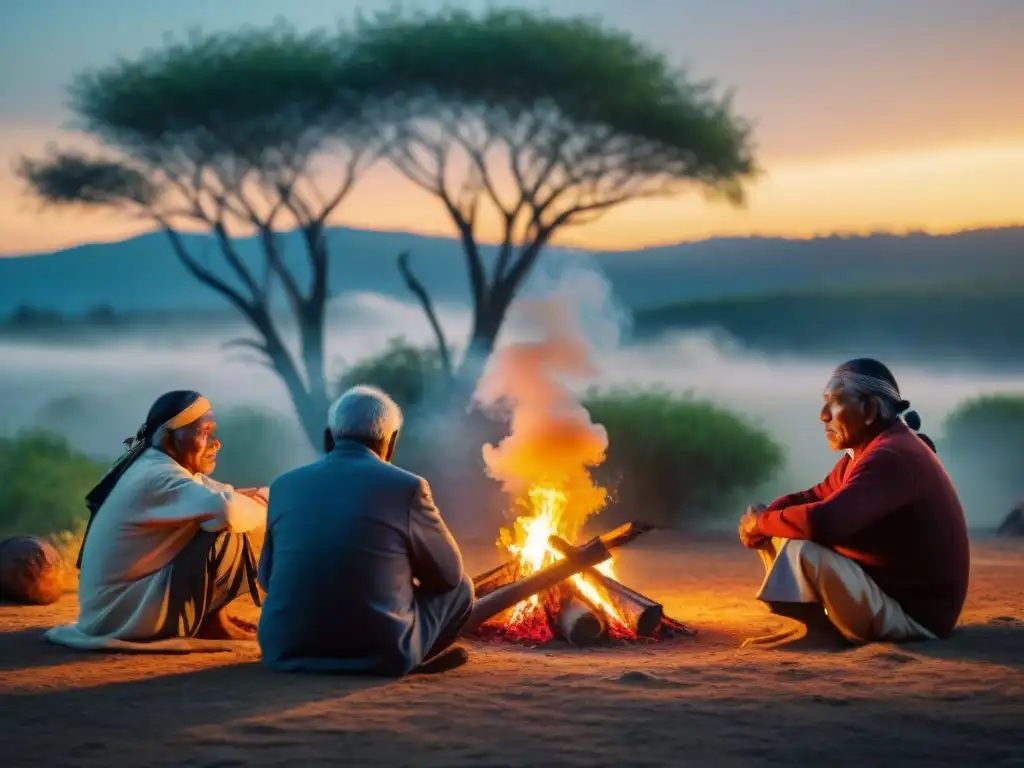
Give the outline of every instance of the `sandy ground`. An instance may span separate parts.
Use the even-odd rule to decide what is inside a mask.
[[[776,630],[784,624],[751,598],[761,574],[757,559],[728,542],[683,542],[680,538],[653,534],[622,552],[617,569],[621,579],[663,601],[672,615],[698,628],[698,637],[657,646],[588,650],[472,645],[470,665],[445,675],[392,681],[285,675],[261,669],[255,647],[219,654],[153,657],[72,653],[40,642],[43,628],[75,619],[73,595],[48,608],[0,607],[0,766],[102,766],[385,765],[447,766],[856,764],[861,765],[1024,765],[1024,543],[986,542],[975,545],[972,588],[960,629],[951,641],[822,652],[738,649],[742,636]],[[474,572],[494,564],[494,552],[485,548],[466,552]]]

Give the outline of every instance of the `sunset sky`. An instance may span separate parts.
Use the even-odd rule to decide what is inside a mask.
[[[727,234],[773,234],[799,236],[828,233],[921,229],[938,232],[1024,221],[1024,0],[561,0],[557,3],[518,3],[533,7],[557,7],[560,14],[590,14],[630,31],[689,67],[696,77],[712,77],[736,90],[737,111],[754,121],[760,162],[767,174],[750,189],[749,204],[741,210],[704,202],[699,195],[623,206],[599,222],[571,232],[561,239],[583,247],[623,248]],[[42,211],[12,175],[11,166],[20,154],[39,154],[49,142],[60,141],[70,116],[65,107],[65,89],[74,74],[159,45],[164,32],[179,34],[197,26],[209,31],[270,22],[281,15],[302,28],[328,25],[359,10],[390,8],[392,1],[330,2],[323,0],[174,0],[34,0],[5,7],[0,48],[0,254],[42,252],[90,241],[122,239],[145,227],[104,212],[77,213]],[[436,203],[384,168],[370,176],[339,212],[335,223],[451,235],[451,226]],[[405,2],[406,7],[436,7],[442,2]]]

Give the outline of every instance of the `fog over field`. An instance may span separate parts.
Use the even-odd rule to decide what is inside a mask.
[[[292,408],[282,385],[270,370],[223,347],[226,341],[248,333],[241,322],[237,326],[122,333],[114,340],[59,342],[0,340],[0,432],[7,433],[35,423],[55,399],[76,396],[96,405],[64,426],[67,437],[86,451],[109,458],[120,450],[120,441],[137,429],[153,399],[163,391],[179,388],[199,389],[220,409],[251,403],[290,413]],[[821,479],[838,457],[826,447],[817,415],[822,388],[838,359],[816,359],[757,354],[718,334],[673,332],[637,345],[629,343],[629,318],[611,299],[607,283],[593,272],[575,271],[538,290],[575,303],[602,370],[599,379],[580,386],[641,386],[693,392],[751,416],[770,430],[787,451],[787,467],[764,493],[807,486]],[[420,345],[434,342],[419,307],[375,294],[360,294],[331,309],[327,349],[332,377],[337,376],[345,366],[382,350],[390,339],[400,336]],[[943,419],[962,399],[988,392],[1024,391],[1024,374],[950,368],[944,363],[910,366],[889,358],[904,395],[923,418],[924,431],[939,439]],[[458,345],[466,336],[470,315],[465,307],[447,306],[438,309],[450,339]],[[994,526],[1008,510],[979,498],[966,500],[972,526]],[[525,332],[524,317],[512,316],[504,339],[521,338]],[[295,464],[309,457],[296,454]]]

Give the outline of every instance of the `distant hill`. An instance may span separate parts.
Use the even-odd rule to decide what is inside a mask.
[[[836,236],[804,240],[776,238],[720,238],[627,252],[597,252],[590,255],[610,279],[619,297],[631,308],[642,309],[697,299],[790,291],[838,290],[858,286],[912,286],[963,281],[1024,286],[1024,226],[937,236],[922,234],[898,235]],[[162,233],[151,233],[117,243],[85,245],[49,254],[0,258],[0,314],[7,314],[24,305],[74,314],[105,305],[118,312],[149,310],[210,310],[225,307],[222,299],[195,281],[178,262]],[[395,259],[402,250],[410,250],[414,267],[437,301],[465,302],[469,295],[462,253],[455,239],[347,228],[330,229],[327,239],[332,257],[330,279],[332,295],[370,291],[403,298],[410,297],[397,271]],[[222,276],[226,274],[213,242],[204,235],[188,235],[185,242]],[[305,258],[296,233],[282,236],[287,260],[301,271]],[[237,243],[242,257],[254,263],[259,257],[255,240],[249,239]],[[545,258],[551,264],[579,257],[565,249],[553,248]]]
[[[905,361],[983,364],[987,368],[1021,370],[1024,366],[1024,288],[1018,285],[984,285],[968,282],[915,288],[880,286],[870,289],[823,290],[810,293],[783,292],[690,301],[634,313],[633,339],[640,340],[676,330],[723,331],[746,347],[770,353],[824,355],[836,357],[877,356]]]
[[[197,282],[179,262],[162,233],[150,233],[117,243],[84,245],[46,255],[0,258],[0,313],[9,314],[16,306],[27,305],[71,314],[84,312],[96,306],[108,306],[118,313],[151,310],[202,310],[230,308],[219,295]],[[439,301],[464,301],[468,294],[467,279],[457,244],[452,240],[407,234],[338,228],[328,232],[328,246],[331,254],[330,283],[333,296],[351,292],[369,291],[405,297],[409,296],[396,267],[397,254],[409,249],[413,268]],[[183,236],[189,250],[203,257],[202,262],[223,277],[231,278],[212,239],[203,235]],[[298,235],[289,232],[281,237],[285,259],[299,274],[305,276],[305,252]],[[248,264],[261,264],[258,242],[250,238],[237,241],[237,250]]]
[[[920,233],[904,235],[833,236],[804,240],[776,238],[722,238],[621,254],[607,253],[597,257],[619,294],[633,308],[650,308],[688,300],[784,292],[845,291],[856,288],[916,288],[962,282],[1024,286],[1024,226],[935,236]]]

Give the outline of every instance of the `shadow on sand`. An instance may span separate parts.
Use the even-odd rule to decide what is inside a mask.
[[[222,665],[174,672],[136,680],[107,682],[78,688],[53,688],[9,693],[0,698],[0,718],[6,734],[37,733],[35,740],[12,739],[7,745],[19,759],[36,758],[52,766],[68,761],[97,759],[130,745],[143,751],[154,746],[190,742],[207,727],[231,723],[254,746],[296,736],[279,733],[272,723],[248,723],[268,715],[287,717],[287,712],[328,701],[334,702],[370,689],[403,683],[385,678],[298,675],[275,672],[262,667],[257,661],[224,653]],[[41,629],[0,634],[0,670],[34,669],[88,659],[109,664],[115,659],[121,666],[135,654],[81,653],[50,646],[41,639]],[[59,724],[74,722],[76,734],[92,734],[88,741],[69,740]],[[218,749],[219,737],[202,745],[202,735],[196,745],[201,750]],[[111,723],[124,723],[117,739],[111,740]],[[54,733],[54,739],[38,739],[38,733]]]
[[[983,624],[972,624],[958,627],[950,639],[937,642],[924,642],[908,644],[907,649],[919,654],[939,659],[982,662],[1015,667],[1024,668],[1024,621],[1008,618]]]
[[[910,653],[937,659],[956,661],[972,661],[1004,666],[1024,668],[1024,622],[1008,617],[983,624],[974,624],[958,627],[950,638],[938,641],[917,641],[881,645],[897,648]],[[845,655],[870,646],[855,646],[816,634],[804,635],[793,626],[794,633],[774,643],[750,647],[787,653]]]
[[[48,644],[43,640],[44,628],[31,628],[0,633],[0,671],[11,671],[45,667],[64,663],[72,660],[82,661],[82,654]]]

